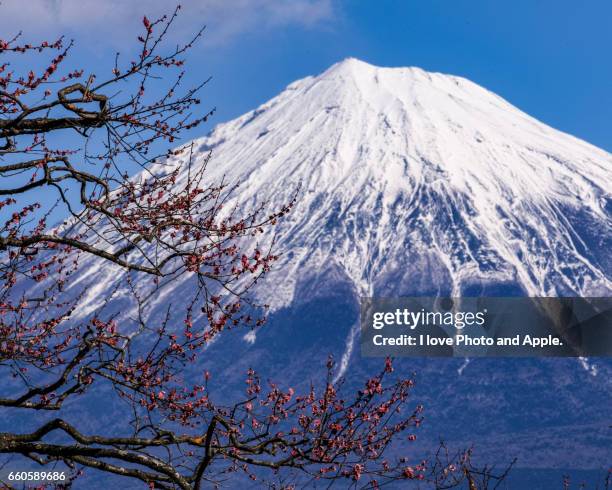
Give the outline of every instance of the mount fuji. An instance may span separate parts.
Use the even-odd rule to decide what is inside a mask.
[[[277,267],[276,289],[269,300],[277,307],[287,306],[294,298],[297,280],[310,272],[320,276],[322,270],[335,267],[350,279],[359,293],[370,295],[430,294],[477,295],[494,291],[535,296],[608,295],[612,292],[612,195],[608,192],[612,176],[612,155],[542,124],[490,92],[465,79],[411,68],[378,68],[351,58],[335,65],[318,77],[310,77],[293,83],[277,97],[244,116],[216,128],[211,135],[199,141],[201,152],[214,151],[215,173],[243,183],[244,190],[235,198],[241,203],[270,198],[272,208],[286,202],[297,182],[303,186],[296,211],[279,230],[279,249],[291,252],[286,265]]]
[[[296,298],[298,283],[330,273],[345,277],[359,296],[460,295],[609,296],[612,292],[612,155],[585,142],[544,125],[483,88],[463,78],[424,71],[417,68],[379,68],[355,59],[346,59],[316,77],[308,77],[290,84],[281,94],[243,116],[215,128],[208,136],[194,141],[196,165],[204,163],[211,150],[214,158],[207,171],[208,179],[242,183],[229,202],[248,210],[264,201],[270,210],[282,208],[300,185],[296,209],[278,226],[276,240],[283,258],[254,294],[277,310],[290,305]],[[93,260],[88,274],[95,276],[108,272]],[[113,284],[99,280],[93,299]],[[164,162],[165,169],[184,160]]]
[[[251,290],[257,300],[271,305],[269,324],[240,338],[233,332],[210,347],[210,360],[230,384],[249,366],[262,366],[270,377],[282,375],[287,382],[303,382],[320,369],[328,353],[342,359],[341,372],[349,379],[359,379],[377,363],[360,358],[355,347],[360,296],[612,296],[612,155],[585,142],[539,122],[491,92],[463,78],[410,68],[381,68],[348,58],[318,76],[297,80],[277,96],[247,114],[216,127],[209,135],[194,141],[196,166],[213,155],[206,174],[211,181],[241,182],[230,203],[246,211],[265,202],[268,209],[278,209],[298,194],[295,209],[277,225],[275,247],[282,255],[269,274]],[[399,369],[418,372],[422,383],[415,394],[431,411],[429,435],[461,444],[472,444],[495,462],[519,457],[519,467],[545,473],[570,468],[594,472],[609,463],[612,363],[605,359],[477,359],[403,360],[398,363]],[[94,311],[125,277],[119,269],[88,258],[72,288],[86,288],[88,305],[80,314]],[[178,306],[194,285],[186,275],[156,299],[152,310],[164,311],[169,301]],[[170,166],[184,162],[180,159],[164,162]]]

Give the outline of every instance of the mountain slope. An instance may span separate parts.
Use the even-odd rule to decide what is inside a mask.
[[[612,292],[612,154],[542,124],[490,92],[465,79],[411,68],[380,68],[349,58],[318,76],[295,81],[280,94],[250,113],[216,127],[208,136],[195,140],[196,165],[204,163],[210,150],[214,154],[206,172],[210,181],[242,182],[229,203],[249,209],[265,201],[271,211],[289,202],[299,188],[295,210],[278,224],[276,248],[284,255],[252,293],[273,308],[268,326],[237,341],[234,332],[211,347],[208,359],[226,386],[242,387],[244,369],[255,366],[266,375],[287,383],[306,383],[330,352],[343,359],[343,371],[353,383],[379,368],[375,361],[360,359],[353,350],[360,296],[453,295],[611,296]],[[441,360],[402,360],[397,363],[398,371],[418,371],[426,384],[417,388],[417,397],[430,409],[430,441],[441,435],[460,444],[475,443],[479,452],[491,455],[496,462],[523,456],[519,466],[593,469],[605,463],[610,443],[608,407],[612,401],[612,365],[606,360],[597,361],[597,369],[585,370],[573,359]],[[76,314],[87,315],[98,307],[124,277],[119,269],[88,258],[72,288],[86,290],[88,306]],[[194,286],[186,275],[157,297],[154,312],[164,313],[169,302],[179,308]],[[115,310],[129,312],[118,291]]]
[[[246,115],[216,127],[209,136],[196,140],[196,166],[212,151],[213,160],[207,171],[211,181],[242,182],[232,201],[248,209],[266,200],[271,211],[289,202],[297,187],[301,185],[295,210],[278,227],[278,250],[288,253],[256,291],[258,297],[276,309],[292,304],[298,283],[329,270],[348,277],[358,295],[564,295],[603,296],[612,294],[612,196],[605,188],[612,180],[612,155],[540,123],[492,93],[463,78],[427,72],[417,68],[380,68],[349,58],[316,77],[308,77],[290,84],[281,94]],[[87,267],[96,291],[90,298],[94,302],[113,286],[102,277],[118,277],[91,261]]]
[[[333,66],[323,74],[294,82],[281,94],[248,114],[220,126],[196,143],[202,153],[213,151],[211,178],[243,182],[233,201],[249,207],[267,199],[272,210],[289,201],[296,186],[301,185],[296,209],[279,225],[277,248],[285,254],[254,293],[274,308],[268,326],[239,343],[229,337],[211,350],[211,361],[229,381],[251,365],[273,378],[296,384],[312,378],[328,353],[342,359],[342,371],[352,384],[379,368],[376,362],[358,357],[355,346],[359,296],[442,295],[610,295],[612,291],[612,196],[607,190],[612,179],[612,154],[544,125],[488,91],[467,80],[412,68],[378,68],[351,58]],[[443,437],[458,446],[472,444],[495,463],[519,458],[521,468],[596,468],[605,463],[610,438],[605,407],[612,403],[612,366],[606,359],[583,365],[573,359],[444,360],[400,360],[396,367],[407,374],[416,371],[424,384],[417,385],[416,397],[426,405],[429,421],[425,441]],[[556,489],[560,481],[555,473],[549,483]],[[177,287],[174,298],[179,298],[187,282]]]
[[[275,98],[254,111],[215,129],[209,136],[198,141],[202,153],[212,149],[215,166],[213,178],[225,173],[230,180],[244,182],[235,200],[250,203],[271,198],[272,208],[290,200],[290,193],[299,182],[302,187],[296,210],[281,227],[279,248],[292,253],[270,284],[279,284],[273,297],[265,298],[279,308],[292,302],[296,281],[309,271],[318,274],[331,264],[337,264],[362,294],[479,294],[492,285],[505,285],[505,294],[556,295],[604,295],[612,292],[612,196],[603,189],[612,179],[612,156],[582,141],[545,126],[479,86],[457,77],[425,72],[416,68],[378,68],[350,58],[332,67],[320,76],[297,81]]]

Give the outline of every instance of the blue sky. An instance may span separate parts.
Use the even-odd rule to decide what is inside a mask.
[[[510,2],[470,0],[380,1],[347,1],[339,3],[337,17],[316,28],[297,29],[292,26],[263,36],[254,44],[238,39],[227,48],[231,62],[223,66],[224,53],[210,68],[222,83],[215,88],[221,116],[238,114],[271,96],[293,79],[322,71],[333,62],[348,56],[354,56],[377,65],[394,66],[416,65],[426,69],[464,76],[497,93],[535,117],[557,128],[583,138],[612,152],[612,4],[609,0],[581,2],[566,0],[514,0]]]
[[[528,113],[552,126],[575,135],[612,152],[612,4],[610,0],[515,0],[508,2],[476,0],[186,0],[177,34],[184,37],[199,24],[208,24],[207,35],[192,55],[190,68],[194,78],[214,77],[205,95],[206,104],[219,108],[213,123],[221,122],[250,110],[274,95],[295,79],[320,72],[336,61],[351,56],[382,66],[412,66],[464,76],[497,93]],[[33,0],[27,3],[16,0],[4,0],[0,8],[0,39],[20,28],[28,38],[64,32],[78,41],[75,62],[90,71],[110,67],[115,50],[126,51],[144,12],[153,15],[169,8],[170,3],[160,0],[133,2],[126,0]]]

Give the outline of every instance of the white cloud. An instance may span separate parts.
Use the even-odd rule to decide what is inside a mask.
[[[0,38],[7,38],[21,29],[30,41],[39,36],[56,36],[62,33],[72,36],[93,38],[112,45],[117,45],[134,38],[136,30],[141,29],[140,21],[145,14],[152,19],[169,12],[174,8],[174,3],[166,0],[150,0],[145,2],[124,0],[0,0]],[[334,0],[185,0],[181,2],[182,12],[177,23],[177,31],[189,34],[203,25],[207,25],[207,45],[225,43],[244,33],[253,33],[286,26],[312,27],[332,19],[334,15]]]

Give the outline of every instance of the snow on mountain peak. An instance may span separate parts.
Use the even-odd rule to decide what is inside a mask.
[[[297,80],[275,97],[247,114],[217,126],[208,136],[195,140],[196,160],[203,162],[210,150],[214,154],[207,174],[212,181],[222,178],[242,184],[232,199],[247,209],[265,200],[273,210],[289,202],[296,187],[301,186],[296,209],[279,225],[277,247],[284,257],[254,293],[274,308],[289,305],[307,282],[348,281],[359,295],[478,295],[482,294],[577,295],[609,295],[612,291],[612,196],[606,190],[612,180],[612,155],[589,144],[546,126],[489,91],[465,79],[414,68],[380,68],[349,57],[318,76]]]
[[[211,148],[217,172],[245,182],[237,201],[270,198],[279,205],[299,182],[303,191],[294,215],[281,227],[282,249],[291,251],[294,257],[283,267],[313,270],[334,266],[348,276],[363,294],[386,290],[391,277],[402,292],[476,293],[489,282],[519,284],[525,294],[599,294],[610,291],[611,260],[609,254],[611,239],[610,194],[604,190],[612,178],[612,155],[542,124],[489,91],[465,79],[414,68],[380,68],[349,57],[316,77],[308,77],[293,83],[277,97],[241,117],[217,127],[210,136],[199,140],[203,152]],[[281,266],[283,280],[276,283],[290,284],[292,279]],[[290,294],[279,302],[283,305],[292,298],[293,287],[289,285]]]

